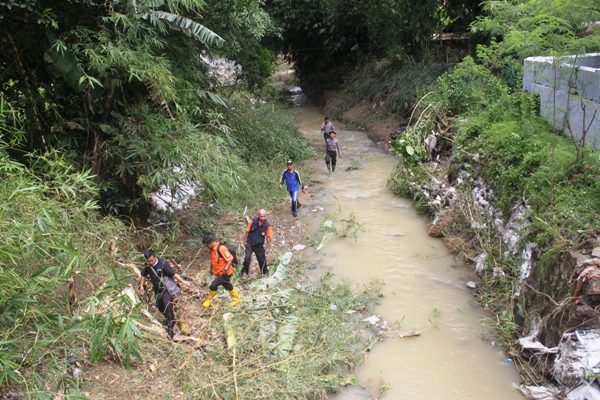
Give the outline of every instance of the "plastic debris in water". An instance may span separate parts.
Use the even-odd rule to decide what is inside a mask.
[[[360,321],[364,322],[368,322],[374,325],[381,320],[380,319],[378,316],[374,315],[371,316],[366,318]]]

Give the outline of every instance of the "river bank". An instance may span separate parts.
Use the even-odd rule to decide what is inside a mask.
[[[268,219],[273,226],[274,233],[269,261],[270,277],[265,279],[258,274],[255,259],[251,266],[250,280],[242,281],[237,267],[232,280],[244,302],[236,307],[228,307],[229,296],[222,290],[208,309],[201,306],[208,293],[207,285],[213,279],[208,276],[208,252],[200,243],[201,238],[185,237],[188,256],[173,260],[192,285],[192,290],[183,290],[183,302],[190,331],[190,335],[183,335],[177,328],[174,342],[168,341],[161,326],[153,332],[146,332],[138,339],[143,355],[143,361],[132,360],[130,370],[110,361],[110,356],[96,364],[82,364],[77,375],[83,386],[83,396],[96,399],[132,398],[138,399],[161,396],[165,398],[190,399],[219,397],[228,399],[279,398],[324,398],[351,382],[351,372],[375,340],[364,334],[365,323],[360,320],[370,315],[371,301],[377,290],[354,291],[346,284],[332,281],[330,276],[313,273],[317,267],[301,257],[307,225],[290,215],[288,202],[269,212]],[[219,222],[229,237],[241,238],[229,243],[240,244],[246,220],[243,214],[226,216]],[[160,321],[162,317],[150,301],[145,307]],[[76,354],[77,359],[84,359],[86,354]],[[231,337],[238,343],[231,347]],[[167,259],[174,250],[164,253]]]
[[[305,258],[307,239],[316,233],[300,218],[293,218],[288,200],[267,208],[267,218],[274,228],[269,257],[270,278],[262,280],[254,258],[250,270],[250,279],[242,281],[237,267],[232,280],[244,302],[236,308],[228,308],[229,297],[223,290],[206,310],[201,304],[208,294],[209,255],[199,236],[182,234],[161,252],[191,283],[193,290],[183,290],[183,301],[190,332],[185,336],[177,329],[173,344],[168,340],[161,327],[138,338],[143,360],[132,360],[130,370],[112,361],[110,356],[96,364],[81,364],[77,369],[77,377],[82,383],[85,397],[97,399],[131,398],[136,399],[155,397],[158,392],[164,397],[186,399],[219,397],[224,398],[324,398],[353,382],[353,371],[377,338],[369,323],[360,321],[371,315],[372,306],[378,295],[378,288],[369,284],[358,291],[346,283],[334,281],[322,264],[309,262]],[[243,251],[240,247],[248,219],[254,216],[257,210],[246,209],[239,212],[229,212],[212,222],[215,237],[238,246],[238,258],[243,259]],[[309,194],[301,195],[301,213],[324,217],[325,209],[316,205],[313,199],[323,187],[316,178],[299,164]],[[180,212],[178,222],[183,227],[199,204],[191,200],[189,207]],[[149,295],[138,307],[149,310],[160,322],[162,318]],[[234,349],[228,347],[227,329],[233,329],[237,344]],[[151,238],[139,241],[138,246],[145,247],[154,245]],[[74,354],[77,359],[86,359],[86,353]],[[266,172],[278,176],[284,169]],[[227,328],[224,317],[231,313]],[[131,285],[136,288],[136,280],[131,280]]]

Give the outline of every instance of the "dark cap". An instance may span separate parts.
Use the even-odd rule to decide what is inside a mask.
[[[287,165],[289,165],[293,164],[293,161],[292,160],[288,160],[287,163]]]

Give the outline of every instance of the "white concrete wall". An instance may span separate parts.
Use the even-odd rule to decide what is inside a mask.
[[[555,126],[569,136],[569,127],[573,135],[579,140],[587,130],[586,143],[590,144],[600,151],[600,110],[598,110],[600,102],[600,53],[593,53],[577,56],[570,56],[559,59],[552,57],[530,57],[525,60],[523,86],[524,90],[533,93],[539,93],[541,102],[540,109],[541,115],[551,121],[555,121]],[[569,88],[571,93],[569,97]]]

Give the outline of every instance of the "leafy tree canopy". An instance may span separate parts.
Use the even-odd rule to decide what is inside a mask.
[[[105,210],[122,212],[162,184],[176,190],[179,184],[191,179],[203,181],[209,196],[217,196],[210,190],[228,182],[234,188],[239,179],[236,175],[238,156],[225,147],[235,135],[226,125],[227,102],[219,91],[220,84],[210,76],[206,62],[216,56],[225,56],[241,65],[233,80],[255,88],[263,87],[271,72],[273,54],[261,45],[262,36],[276,32],[261,0],[236,1],[198,0],[135,0],[97,2],[89,0],[13,0],[0,3],[0,90],[6,107],[16,112],[10,118],[20,126],[4,139],[11,143],[8,152],[25,163],[24,154],[60,148],[70,154],[73,162],[83,168],[90,167],[98,182]]]
[[[292,2],[288,0],[269,0],[266,8],[279,23],[282,30],[282,38],[279,49],[295,62],[296,68],[301,80],[319,74],[326,74],[330,71],[330,77],[339,76],[338,67],[349,69],[374,57],[405,55],[415,55],[426,53],[435,33],[447,32],[464,33],[468,25],[480,11],[479,1],[469,0],[368,0],[356,1],[334,0],[304,0]]]
[[[576,2],[565,0],[540,0],[518,1],[489,1],[484,3],[485,15],[479,16],[472,26],[472,32],[485,32],[491,36],[492,41],[489,46],[479,46],[478,56],[487,66],[506,74],[514,60],[521,61],[526,57],[542,55],[555,55],[578,54],[600,51],[600,33],[595,27],[600,19],[600,4],[593,0],[583,0]]]

